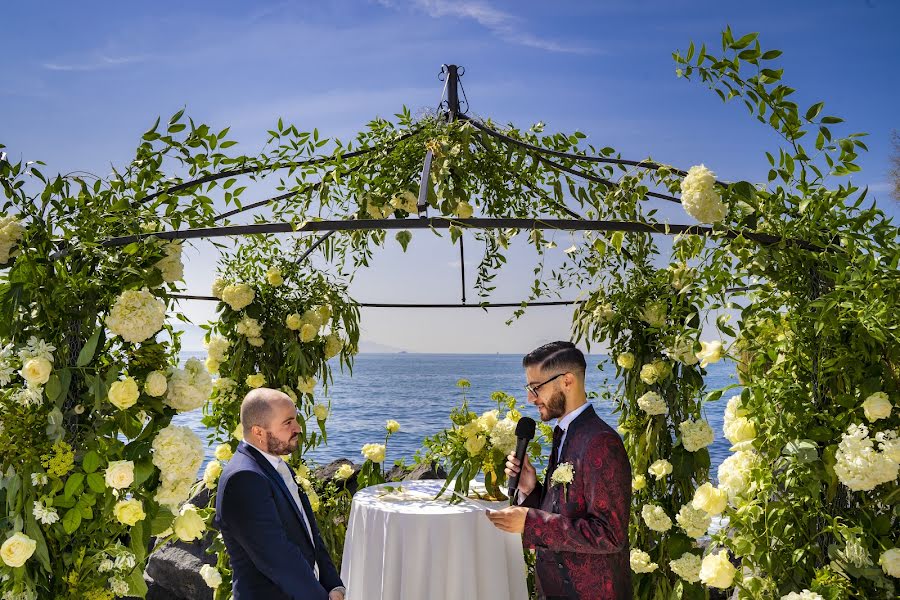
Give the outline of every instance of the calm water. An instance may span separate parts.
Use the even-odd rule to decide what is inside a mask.
[[[395,418],[401,425],[401,431],[391,437],[388,448],[386,465],[402,458],[410,463],[416,450],[421,448],[423,438],[449,426],[449,411],[463,401],[462,391],[455,384],[461,378],[469,379],[471,386],[465,393],[472,411],[480,412],[497,407],[490,397],[492,392],[499,390],[515,396],[521,403],[525,402],[524,379],[520,355],[402,354],[360,354],[356,358],[352,375],[335,371],[333,384],[328,388],[333,410],[328,422],[329,445],[318,448],[306,458],[321,464],[340,458],[347,458],[357,463],[364,461],[359,450],[364,443],[384,443],[384,421]],[[710,448],[713,476],[718,465],[727,457],[730,444],[721,435],[725,403],[723,399],[706,405],[706,417],[716,433],[716,440]],[[614,370],[604,355],[587,356],[588,366],[587,382],[589,391],[600,391],[605,385],[615,389]],[[706,385],[711,390],[736,382],[733,364],[724,362],[709,366]],[[181,425],[189,425],[204,441],[209,432],[201,423],[201,410],[180,414],[174,421]],[[599,415],[614,427],[618,420],[611,402],[594,399],[593,404]],[[522,414],[538,419],[537,410],[529,404]],[[185,358],[205,355],[201,353],[183,353]],[[207,461],[211,458],[212,448],[207,448]]]

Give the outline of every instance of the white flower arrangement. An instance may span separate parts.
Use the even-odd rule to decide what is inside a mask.
[[[166,308],[164,302],[156,297],[145,288],[141,290],[127,290],[119,296],[106,319],[106,325],[113,334],[121,337],[126,341],[132,343],[140,343],[154,336],[163,326],[166,315]]]
[[[650,573],[655,571],[658,567],[657,563],[652,562],[648,553],[638,549],[631,549],[630,554],[630,566],[632,571],[636,573]]]
[[[865,425],[851,424],[843,435],[835,455],[836,462],[834,469],[840,481],[852,491],[868,491],[884,483],[891,482],[897,478],[900,467],[888,453],[877,451],[874,447],[874,441],[868,436],[869,430]],[[882,442],[882,449],[886,446]]]
[[[665,402],[661,396],[655,392],[650,391],[644,394],[636,400],[639,408],[649,415],[659,415],[668,413],[668,408]]]
[[[681,183],[681,202],[684,209],[687,213],[701,223],[712,224],[723,220],[727,213],[727,209],[715,187],[716,180],[713,172],[701,164],[690,168]]]
[[[193,410],[202,406],[208,399],[212,391],[212,378],[198,358],[191,358],[186,363],[184,369],[172,369],[169,376],[167,392],[164,400],[165,404],[181,412]]]
[[[714,440],[714,433],[712,428],[709,423],[702,419],[697,420],[689,419],[679,424],[679,429],[681,433],[681,439],[683,447],[690,452],[695,452],[711,445]]]

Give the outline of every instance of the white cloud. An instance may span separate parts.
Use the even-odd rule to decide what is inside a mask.
[[[456,2],[445,0],[412,0],[412,4],[420,11],[424,12],[433,18],[450,17],[473,20],[504,41],[515,44],[553,52],[585,54],[594,53],[595,49],[584,47],[566,45],[552,40],[545,39],[522,30],[520,25],[521,19],[493,7],[486,3],[477,0]],[[377,0],[384,6],[395,9],[399,8],[397,0]]]
[[[105,70],[146,61],[151,57],[144,55],[115,57],[98,54],[70,61],[58,61],[46,62],[42,64],[43,68],[54,71],[80,71],[78,72]]]

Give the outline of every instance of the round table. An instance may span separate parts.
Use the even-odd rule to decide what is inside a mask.
[[[495,528],[484,514],[486,509],[503,509],[508,503],[467,500],[455,505],[449,503],[450,489],[438,500],[433,499],[443,485],[443,479],[402,482],[400,492],[396,483],[371,486],[356,493],[353,498],[343,555],[341,576],[347,589],[347,600],[527,600],[526,572],[520,535],[505,533]]]

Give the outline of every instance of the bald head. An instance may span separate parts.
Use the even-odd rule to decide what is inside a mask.
[[[245,437],[251,437],[253,427],[257,426],[265,430],[271,429],[273,419],[276,417],[276,412],[280,412],[286,405],[293,408],[294,404],[290,397],[280,391],[268,388],[256,388],[247,393],[242,402],[240,416],[242,426]]]

